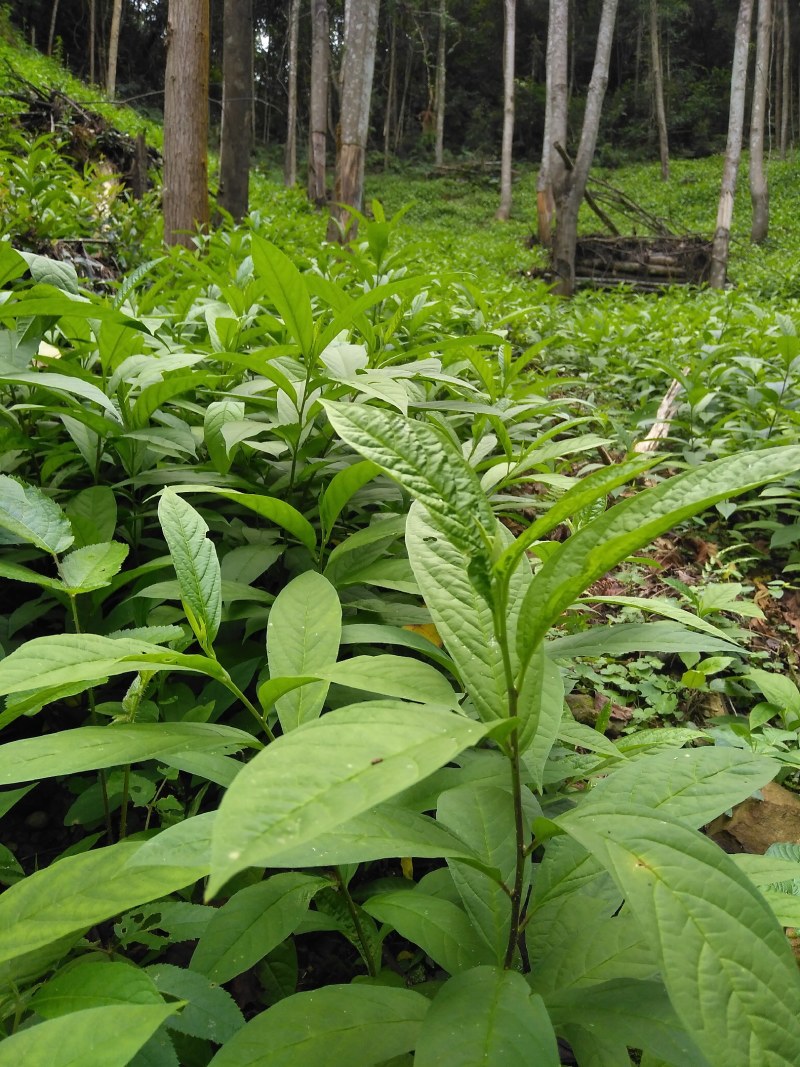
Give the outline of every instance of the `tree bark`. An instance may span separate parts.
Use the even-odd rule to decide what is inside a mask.
[[[445,98],[446,82],[446,39],[447,17],[447,0],[439,0],[437,53],[434,102],[435,122],[435,135],[434,156],[435,164],[440,167],[443,163],[444,153]]]
[[[781,95],[783,103],[781,114],[781,122],[779,136],[779,150],[781,159],[785,159],[787,154],[789,137],[790,117],[791,85],[790,48],[791,31],[789,7],[788,0],[782,0],[783,29],[781,54],[782,62],[782,91]]]
[[[60,0],[53,0],[48,37],[47,50],[46,55],[52,56],[55,38],[55,31],[57,16]]]
[[[579,210],[584,197],[588,175],[596,145],[607,82],[618,0],[603,0],[593,70],[587,96],[580,142],[573,168],[568,174],[556,206],[558,221],[553,247],[553,263],[558,279],[555,291],[561,295],[571,296],[574,290],[575,272],[575,254]]]
[[[515,47],[516,25],[516,0],[504,0],[504,38],[503,61],[504,89],[504,110],[501,157],[500,204],[495,217],[501,221],[507,221],[510,217],[512,202],[512,155],[515,99]]]
[[[341,107],[337,142],[335,200],[328,229],[328,239],[346,241],[353,238],[357,230],[357,222],[346,207],[351,206],[361,212],[363,205],[364,166],[377,36],[379,0],[347,0],[345,11],[344,53],[341,70]]]
[[[180,244],[191,248],[193,231],[209,224],[207,153],[208,127],[209,49],[209,0],[169,0],[167,32],[167,56],[165,82],[164,128],[164,177],[163,194],[164,238],[167,244]]]
[[[249,203],[249,176],[253,134],[253,106],[254,84],[253,61],[253,23],[252,0],[225,0],[223,12],[223,87],[218,204],[237,221],[247,214]]]
[[[751,237],[752,243],[761,243],[767,238],[769,223],[769,201],[768,186],[764,163],[764,142],[772,21],[772,0],[759,0],[755,70],[750,131],[750,188],[753,211]]]
[[[392,130],[397,124],[397,27],[396,16],[393,15],[390,22],[389,31],[389,64],[386,107],[384,116],[383,137],[384,170],[388,169],[389,161]]]
[[[96,79],[96,0],[89,0],[89,80],[90,84],[94,84]]]
[[[664,95],[664,83],[661,56],[658,5],[658,0],[650,0],[650,28],[651,66],[653,82],[653,88],[658,134],[661,171],[661,179],[668,182],[669,176],[669,152],[665,102]]]
[[[122,5],[122,0],[114,0],[113,4],[110,30],[109,34],[108,61],[106,84],[106,92],[108,97],[113,100],[115,96],[119,43],[121,25]]]
[[[553,149],[556,143],[566,148],[568,108],[568,0],[550,0],[546,62],[546,97],[545,120],[541,165],[537,182],[537,226],[539,243],[549,248],[552,244],[555,221],[556,191],[560,189],[565,179],[565,167],[562,157]]]
[[[288,90],[287,113],[287,132],[284,157],[284,183],[288,188],[295,184],[297,176],[297,93],[298,71],[298,49],[300,0],[291,0],[288,27]]]
[[[329,76],[329,55],[330,43],[328,5],[326,0],[312,0],[311,19],[312,48],[311,57],[311,77],[309,107],[309,143],[307,191],[309,199],[319,207],[327,200],[326,176]]]
[[[712,288],[723,288],[726,281],[729,243],[736,185],[742,145],[749,46],[753,0],[740,0],[740,4],[735,35],[734,53],[732,67],[729,120],[726,153],[712,253],[709,283]]]

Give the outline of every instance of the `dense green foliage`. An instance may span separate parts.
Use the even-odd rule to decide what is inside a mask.
[[[796,784],[800,708],[793,651],[753,648],[741,620],[761,615],[739,570],[742,541],[778,598],[800,565],[797,280],[789,165],[773,164],[774,245],[735,261],[741,288],[723,293],[583,294],[567,305],[526,274],[539,255],[524,246],[534,195],[530,173],[519,180],[516,222],[491,223],[495,188],[395,174],[368,179],[375,199],[353,246],[328,245],[305,199],[257,175],[249,220],[197,237],[197,251],[163,250],[151,203],[107,196],[103,177],[65,162],[55,137],[34,144],[3,134],[0,263],[0,731],[0,1064],[165,1067],[433,1065],[793,1065],[800,1054],[800,977],[782,927],[800,926],[798,848],[780,841],[766,856],[728,856],[699,830],[773,780]],[[681,166],[666,191],[644,167],[619,175],[655,211],[680,210],[707,229],[720,162]],[[655,598],[642,575],[659,564],[647,546],[689,523],[726,545],[696,583],[669,577]],[[634,452],[673,376],[683,380],[682,402],[661,457]],[[96,283],[83,269],[105,246],[111,240],[123,275]],[[570,698],[593,690],[603,698],[592,726],[574,718]],[[729,714],[705,719],[696,699],[724,698]],[[607,731],[615,701],[633,706],[622,730]],[[63,254],[76,237],[86,256]]]

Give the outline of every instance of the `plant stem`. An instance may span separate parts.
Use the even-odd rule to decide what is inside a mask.
[[[344,898],[360,944],[362,955],[366,963],[370,977],[377,977],[378,969],[374,960],[361,923],[357,908],[338,866],[333,869],[338,887]]]
[[[124,840],[127,832],[127,817],[129,801],[130,781],[130,765],[127,765],[124,770],[122,796],[119,824],[119,840]]]
[[[275,740],[275,735],[269,727],[266,720],[266,714],[262,715],[252,703],[228,676],[223,682],[226,687],[237,696],[246,708],[253,716],[266,733],[268,741],[271,742]]]

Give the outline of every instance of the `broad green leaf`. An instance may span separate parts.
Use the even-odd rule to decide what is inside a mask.
[[[75,295],[79,294],[79,286],[77,273],[72,262],[59,260],[34,253],[24,251],[19,254],[27,261],[28,268],[34,281],[44,284],[51,285],[68,293]]]
[[[369,897],[362,905],[365,911],[380,922],[390,925],[404,938],[418,946],[448,973],[455,974],[493,961],[494,953],[477,931],[464,911],[451,901],[415,889],[381,893]]]
[[[373,1067],[414,1048],[421,1024],[431,1003],[421,994],[412,991],[363,984],[331,986],[287,997],[253,1019],[220,1050],[211,1062],[210,1067],[321,1067]]]
[[[92,682],[102,677],[148,670],[175,670],[198,671],[220,680],[227,676],[215,662],[203,656],[181,654],[143,640],[105,637],[92,634],[65,634],[32,639],[0,661],[0,695],[30,691],[32,682],[41,690],[83,682]]]
[[[7,790],[0,793],[0,818],[4,817],[16,804],[20,800],[35,786],[31,784],[15,790]]]
[[[516,845],[514,829],[514,804],[511,792],[494,785],[471,784],[447,790],[441,795],[437,808],[437,819],[461,837],[487,866],[497,870],[500,879],[491,879],[484,873],[455,859],[448,859],[448,866],[466,912],[492,952],[496,962],[502,965],[509,936],[511,916],[511,901],[500,883],[513,886],[516,863]],[[530,868],[527,862],[525,892]]]
[[[220,566],[214,545],[207,537],[208,527],[200,514],[172,489],[165,489],[159,501],[158,515],[170,552],[180,586],[182,599],[189,621],[201,646],[208,652],[219,630],[222,603]]]
[[[256,964],[293,932],[307,911],[310,901],[320,889],[330,885],[327,879],[301,873],[287,872],[271,876],[267,881],[239,890],[218,910],[200,938],[191,960],[191,968],[219,984],[227,982]]]
[[[293,507],[282,500],[270,496],[251,494],[204,484],[181,484],[173,487],[175,491],[184,494],[197,492],[220,496],[237,504],[284,528],[313,553],[316,548],[316,533],[313,527],[304,516]]]
[[[11,281],[23,275],[27,269],[27,262],[20,252],[13,248],[8,240],[2,240],[0,244],[0,286],[4,287]]]
[[[271,679],[293,676],[313,676],[335,664],[338,655],[341,632],[341,606],[335,589],[325,577],[312,571],[305,571],[282,589],[271,608],[267,628],[267,651]],[[320,681],[289,692],[275,701],[282,727],[285,733],[319,717],[328,691],[328,684]]]
[[[25,566],[9,562],[0,561],[0,577],[29,584],[33,584],[43,588],[64,591],[62,583],[57,579],[43,575]]]
[[[152,979],[140,968],[125,962],[112,961],[105,963],[94,958],[90,961],[78,961],[76,965],[61,970],[36,992],[30,1007],[43,1018],[54,1018],[85,1009],[126,1004],[163,1004],[163,1000]]]
[[[408,419],[398,414],[366,405],[326,402],[325,409],[336,433],[352,447],[382,468],[425,506],[437,527],[449,537],[456,546],[477,559],[487,559],[486,537],[494,537],[496,519],[474,472],[454,445],[443,437],[430,425]]]
[[[65,506],[65,513],[70,522],[75,538],[76,547],[111,541],[115,533],[117,521],[117,506],[113,491],[107,486],[92,486],[71,497]]]
[[[746,673],[745,677],[756,685],[768,702],[777,706],[786,720],[787,728],[793,728],[790,724],[796,723],[800,718],[800,691],[792,680],[784,675],[753,668]]]
[[[415,1067],[520,1067],[559,1067],[560,1060],[555,1033],[541,998],[532,992],[522,976],[515,972],[489,966],[480,966],[451,978],[438,993],[422,1025],[414,1060]]]
[[[166,1025],[169,1029],[200,1039],[210,1040],[219,1045],[229,1040],[243,1027],[245,1020],[230,994],[202,974],[166,963],[158,963],[147,968],[145,973],[152,979],[160,992],[184,1000],[185,1004],[180,1014],[167,1020]]]
[[[727,640],[722,640],[674,622],[657,622],[623,623],[605,625],[601,624],[591,626],[584,632],[558,637],[545,642],[546,653],[553,658],[608,657],[622,656],[637,652],[654,652],[663,654],[714,651],[732,653],[742,653],[742,648]]]
[[[738,495],[767,481],[793,473],[800,465],[800,445],[734,455],[683,473],[622,501],[577,531],[550,556],[532,580],[522,607],[517,639],[520,662],[525,665],[534,649],[563,611],[591,584],[631,554],[674,526],[727,497]]]
[[[69,552],[60,562],[59,569],[66,590],[71,596],[105,587],[110,584],[110,579],[119,572],[128,554],[129,546],[116,542],[89,545]]]
[[[440,665],[454,675],[459,676],[454,664],[446,653],[440,650],[434,640],[413,628],[406,628],[381,624],[359,623],[345,623],[342,628],[342,645],[389,645],[409,648]],[[427,632],[432,632],[432,638],[438,638],[438,631],[434,633],[429,626]]]
[[[501,650],[495,636],[492,610],[469,577],[469,558],[430,523],[428,515],[420,505],[414,504],[409,513],[406,529],[406,541],[410,560],[415,576],[437,629],[482,720],[489,721],[505,718],[509,713],[506,681]],[[524,589],[524,573],[521,568],[518,572],[520,588]]]
[[[87,399],[101,407],[114,422],[120,423],[120,416],[112,401],[96,386],[78,377],[50,372],[36,371],[20,371],[13,374],[0,374],[0,380],[18,385],[23,385],[33,388],[42,388]]]
[[[214,870],[208,889],[210,897],[236,872],[252,865],[268,866],[271,857],[310,841],[416,783],[485,736],[486,728],[457,714],[430,707],[388,701],[364,703],[336,710],[277,739],[245,766],[223,798],[214,829],[212,855]]]
[[[168,722],[83,727],[10,742],[0,747],[0,784],[4,785],[117,766],[184,752],[203,751],[228,753],[257,745],[252,735],[231,727],[210,723]]]
[[[734,748],[710,747],[658,750],[645,753],[616,767],[606,778],[599,780],[580,806],[583,811],[596,803],[605,808],[617,803],[621,810],[629,806],[645,807],[654,812],[662,812],[695,828],[700,828],[774,779],[780,766],[774,759],[752,755]]]
[[[223,435],[223,428],[228,423],[244,420],[245,406],[243,402],[226,399],[209,404],[206,410],[204,418],[204,439],[211,460],[216,470],[222,474],[227,474],[232,464],[233,450],[229,451]]]
[[[277,310],[293,340],[297,342],[306,358],[311,359],[313,344],[313,322],[311,301],[302,276],[292,261],[276,246],[253,234],[251,238],[251,252],[256,271],[266,284],[268,297]]]
[[[349,466],[336,474],[324,491],[320,500],[320,517],[322,524],[322,542],[327,543],[335,523],[342,510],[356,492],[380,473],[380,468],[368,460],[363,460]]]
[[[458,706],[456,695],[447,679],[432,666],[409,657],[390,655],[365,655],[338,662],[332,666],[319,672],[320,676],[331,682],[347,687],[386,696],[399,697],[412,701],[434,704],[442,704],[448,707]]]
[[[724,1062],[731,1067],[749,1067],[756,1063],[790,1067],[795,1064],[800,1042],[800,980],[795,961],[783,932],[760,895],[720,849],[697,832],[644,809],[630,808],[622,813],[615,804],[603,809],[598,803],[560,818],[560,825],[607,866],[650,939],[664,983],[678,1017],[712,1063]]]
[[[131,409],[129,418],[131,428],[141,430],[147,426],[152,415],[168,400],[183,393],[195,393],[200,386],[208,382],[208,376],[196,372],[186,374],[174,375],[146,386],[141,391]]]
[[[180,1008],[180,1003],[165,1004],[156,1005],[96,1007],[72,1013],[20,1031],[0,1043],[0,1067],[19,1067],[23,1064],[57,1067],[125,1067],[161,1024]]]
[[[0,475],[0,529],[10,534],[15,543],[23,542],[32,544],[43,551],[55,556],[64,552],[73,544],[73,535],[69,522],[59,506],[38,487],[21,483],[6,475]]]
[[[682,608],[674,601],[664,597],[606,596],[588,596],[580,599],[581,603],[596,604],[611,604],[623,607],[634,607],[644,612],[663,616],[727,642],[732,643],[732,636],[708,621]]]
[[[62,859],[9,887],[0,897],[0,962],[24,955],[76,932],[85,930],[130,908],[167,895],[192,883],[205,874],[203,867],[166,866],[150,867],[132,865],[142,842],[125,842]]]
[[[567,1035],[575,1050],[581,1048],[580,1061],[605,1065],[608,1061],[604,1059],[593,1061],[583,1054],[584,1048],[588,1052],[598,1046],[626,1050],[626,1046],[651,1052],[659,1057],[659,1062],[674,1067],[706,1067],[726,1061],[705,1058],[679,1021],[662,985],[655,981],[633,981],[621,979],[591,986],[564,990],[544,998],[558,1031]]]

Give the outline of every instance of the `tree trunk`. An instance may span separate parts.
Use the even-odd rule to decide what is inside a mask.
[[[55,37],[55,31],[57,16],[60,0],[53,0],[49,29],[46,55],[52,56]]]
[[[769,203],[768,186],[764,164],[764,140],[769,68],[770,39],[772,26],[772,0],[759,0],[757,34],[756,57],[750,131],[750,188],[753,210],[751,237],[752,243],[762,243],[767,237],[769,222]]]
[[[546,62],[546,102],[542,160],[537,182],[537,226],[539,242],[546,247],[551,248],[555,221],[556,191],[560,189],[565,179],[565,169],[563,159],[554,149],[554,144],[559,144],[566,149],[568,109],[568,0],[550,0]]]
[[[298,71],[298,49],[300,0],[291,0],[288,29],[288,91],[287,114],[287,130],[284,159],[284,183],[288,188],[295,184],[297,176],[297,93]]]
[[[658,0],[650,0],[650,29],[651,63],[655,107],[658,133],[661,170],[661,178],[666,182],[669,178],[669,157],[668,136],[664,95],[664,84],[661,57],[658,5]]]
[[[503,61],[504,87],[504,110],[501,157],[500,204],[495,217],[501,221],[507,221],[510,217],[512,202],[512,152],[514,121],[515,87],[514,77],[515,68],[516,0],[504,0],[504,38]]]
[[[116,89],[116,80],[122,9],[122,0],[114,0],[113,4],[110,30],[109,35],[107,76],[106,81],[106,91],[108,98],[114,100]]]
[[[389,43],[389,64],[386,107],[384,116],[383,137],[384,170],[388,169],[392,130],[396,127],[397,121],[397,28],[396,17],[392,16],[390,24]]]
[[[308,198],[319,207],[327,200],[326,181],[327,128],[328,124],[329,63],[330,40],[328,7],[327,0],[312,0],[311,24],[312,44],[309,113]]]
[[[782,60],[781,72],[782,78],[782,99],[783,103],[779,136],[779,149],[781,159],[786,159],[788,148],[790,121],[791,83],[790,66],[790,44],[791,32],[789,6],[788,0],[782,0],[783,29],[781,54]]]
[[[89,0],[89,80],[90,84],[94,84],[96,79],[96,0]]]
[[[553,265],[558,278],[556,290],[560,295],[571,296],[574,290],[575,268],[575,252],[579,210],[584,197],[589,171],[594,154],[606,89],[618,0],[603,0],[593,70],[587,96],[580,142],[573,168],[568,174],[556,206],[558,221],[553,248]]]
[[[347,0],[345,11],[344,52],[341,71],[342,84],[340,117],[337,141],[335,200],[328,229],[328,239],[347,241],[356,235],[357,223],[346,207],[351,206],[361,212],[363,205],[364,166],[377,36],[379,0]]]
[[[163,192],[164,238],[166,243],[192,246],[192,234],[198,227],[206,227],[209,220],[207,152],[208,128],[209,49],[209,0],[169,0],[167,32],[167,52],[164,113],[164,177]]]
[[[444,151],[445,95],[446,83],[446,38],[447,16],[447,0],[439,0],[437,53],[436,66],[434,103],[435,121],[435,141],[434,154],[435,164],[440,167],[443,163]]]
[[[729,119],[726,153],[713,246],[709,282],[712,288],[723,288],[726,281],[728,253],[735,192],[742,145],[749,46],[753,0],[741,0],[737,22],[732,67]]]
[[[249,202],[249,174],[253,135],[253,106],[254,84],[253,61],[253,23],[252,0],[225,0],[223,12],[223,89],[220,152],[220,172],[218,204],[237,221],[247,214]]]

